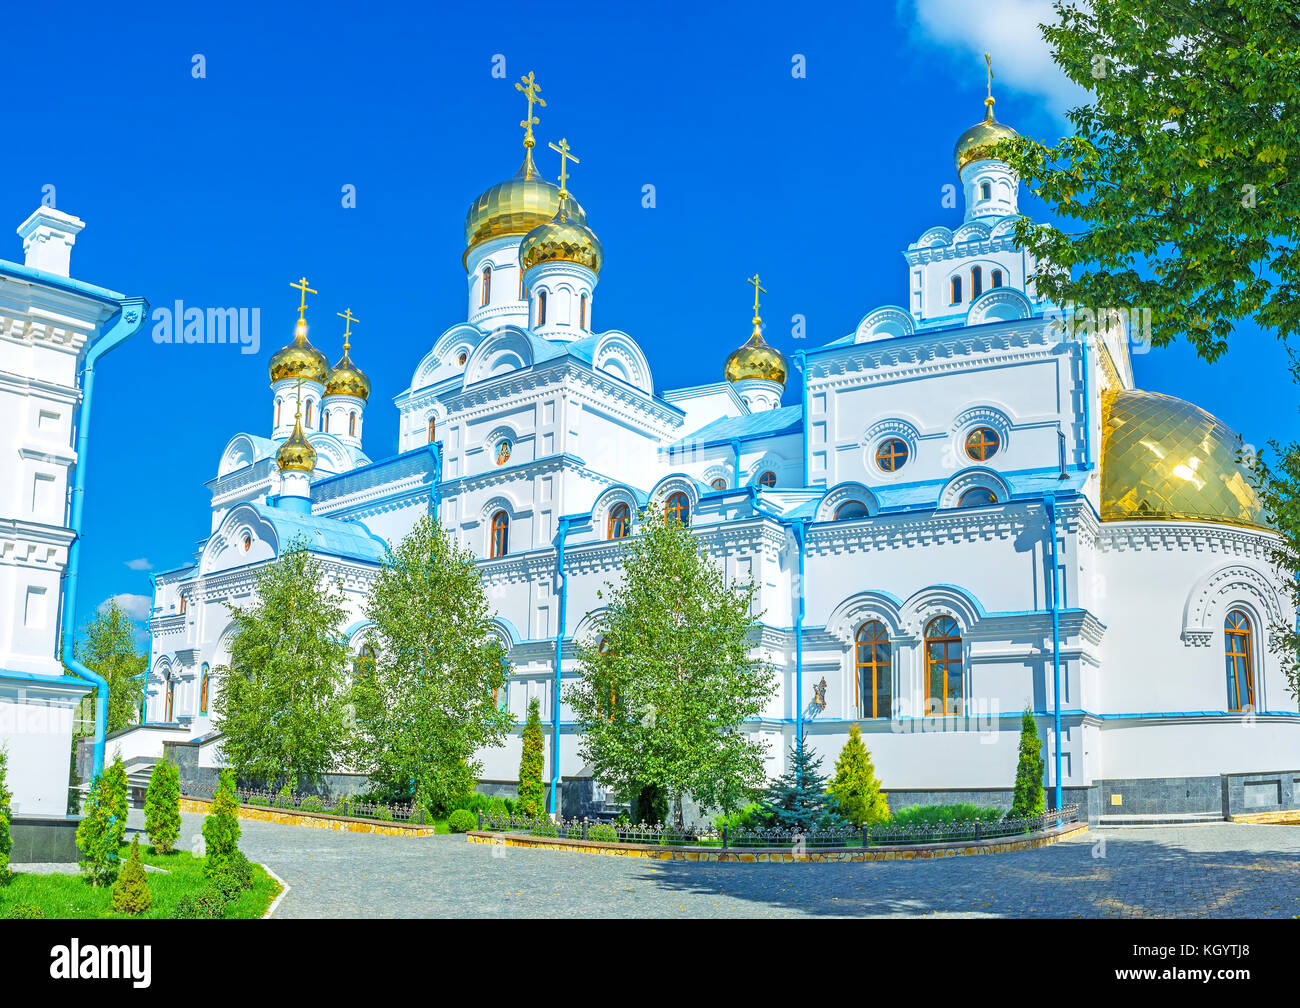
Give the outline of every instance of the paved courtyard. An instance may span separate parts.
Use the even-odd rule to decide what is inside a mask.
[[[920,916],[941,917],[1292,917],[1300,914],[1300,826],[1210,825],[1093,831],[1079,838],[1034,851],[928,861],[845,864],[706,864],[578,855],[467,844],[462,837],[401,838],[346,833],[241,820],[243,848],[253,860],[267,865],[291,887],[274,914],[279,917],[731,917]],[[188,848],[201,829],[202,816],[183,815],[182,845]],[[130,825],[142,826],[142,813],[133,811]]]

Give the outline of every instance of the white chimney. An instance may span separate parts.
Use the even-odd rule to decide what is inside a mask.
[[[48,207],[40,207],[18,227],[17,233],[23,240],[26,266],[67,277],[70,275],[70,254],[77,235],[84,227],[84,222],[76,217]]]

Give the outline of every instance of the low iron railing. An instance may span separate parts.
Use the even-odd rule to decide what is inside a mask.
[[[479,830],[512,833],[540,837],[587,840],[609,843],[731,849],[736,848],[783,848],[794,847],[847,848],[984,841],[1031,834],[1077,821],[1079,805],[1070,805],[1035,816],[896,826],[886,823],[850,829],[792,831],[781,827],[740,829],[697,824],[677,827],[671,824],[624,824],[584,819],[519,818],[478,812]]]
[[[263,807],[303,813],[332,815],[386,822],[397,822],[419,825],[431,824],[434,818],[423,807],[416,805],[392,805],[362,801],[350,796],[327,798],[311,795],[288,795],[275,791],[237,788],[233,792],[241,804],[256,807]],[[188,785],[185,789],[189,797],[211,799],[216,791],[214,786]]]

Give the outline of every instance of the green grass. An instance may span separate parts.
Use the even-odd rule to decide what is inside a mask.
[[[78,875],[51,875],[15,874],[7,884],[0,883],[0,920],[17,904],[32,904],[40,907],[48,919],[120,918],[135,916],[111,912],[111,887],[94,888]],[[177,903],[183,898],[201,891],[207,884],[203,874],[204,859],[183,851],[158,856],[142,845],[141,858],[144,863],[165,869],[167,873],[150,871],[146,873],[153,900],[151,908],[139,917],[145,918],[170,918]],[[227,919],[256,919],[262,917],[282,887],[259,865],[253,865],[254,887],[243,892],[227,909]],[[122,856],[125,861],[130,847],[123,845]]]

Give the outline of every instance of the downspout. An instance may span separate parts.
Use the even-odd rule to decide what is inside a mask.
[[[802,435],[802,462],[803,486],[807,487],[809,483],[809,470],[808,445],[809,436],[808,417],[808,388],[806,368],[806,359],[804,351],[799,351],[793,354],[794,365],[799,369],[801,377],[801,391],[802,413],[801,423]]]
[[[1090,388],[1088,342],[1086,335],[1080,342],[1081,352],[1084,435],[1084,471],[1089,472],[1093,469],[1092,458],[1090,408]]]
[[[558,521],[557,542],[557,569],[560,585],[559,615],[555,646],[554,677],[554,694],[552,708],[552,769],[549,804],[549,810],[552,815],[559,814],[560,742],[561,678],[562,652],[567,612],[567,572],[565,566],[565,544],[569,526],[569,519],[561,516]]]
[[[78,587],[82,521],[92,402],[96,364],[101,357],[138,332],[143,326],[148,313],[148,302],[142,298],[127,298],[120,302],[121,307],[111,328],[90,346],[81,369],[80,384],[82,395],[77,417],[76,465],[74,486],[72,490],[69,525],[73,538],[69,548],[68,563],[64,573],[65,585],[63,606],[62,657],[64,664],[76,674],[94,684],[97,690],[96,721],[93,749],[91,780],[97,780],[103,771],[108,702],[108,684],[103,678],[76,659],[74,644],[75,613]]]
[[[1055,809],[1062,809],[1063,795],[1061,776],[1062,766],[1060,672],[1059,575],[1056,496],[1049,493],[1043,496],[1049,519],[1049,533],[1051,540],[1051,608],[1053,641],[1054,737],[1055,741],[1054,755]]]
[[[731,439],[730,445],[734,458],[734,470],[733,489],[740,489],[740,484],[741,451],[739,439]]]

